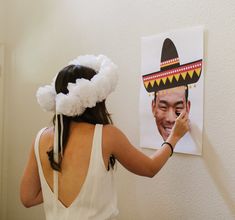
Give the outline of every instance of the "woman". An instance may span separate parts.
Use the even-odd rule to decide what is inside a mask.
[[[152,177],[161,169],[171,155],[176,144],[179,140],[189,129],[187,113],[183,112],[178,117],[169,137],[163,144],[161,149],[157,150],[151,157],[146,156],[133,146],[119,129],[112,125],[112,120],[105,106],[105,99],[114,90],[117,83],[116,67],[111,60],[102,55],[96,56],[89,55],[78,57],[58,73],[51,85],[39,88],[37,95],[38,102],[45,111],[54,111],[54,126],[42,129],[38,134],[32,148],[21,183],[20,197],[24,206],[29,207],[43,203],[47,220],[58,219],[64,220],[89,219],[102,220],[115,218],[118,213],[115,190],[113,186],[113,178],[115,162],[119,161],[126,169],[138,175]]]

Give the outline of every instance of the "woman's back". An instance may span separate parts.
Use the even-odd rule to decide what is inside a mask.
[[[90,158],[92,144],[95,126],[85,123],[73,123],[70,129],[70,133],[68,141],[61,165],[62,167],[61,171],[58,176],[59,176],[59,200],[67,207],[69,206],[79,193],[87,174]],[[51,189],[53,189],[53,171],[51,167],[48,159],[47,152],[53,144],[54,133],[53,128],[49,128],[42,134],[39,147],[40,157],[41,162],[44,175],[47,182]]]
[[[79,210],[84,213],[83,207],[93,207],[93,214],[86,213],[87,216],[92,216],[97,211],[101,213],[98,207],[104,203],[105,209],[109,208],[111,210],[106,213],[107,217],[110,217],[117,214],[116,203],[116,195],[113,190],[112,181],[112,170],[108,171],[102,156],[106,154],[102,149],[102,125],[96,125],[96,126],[86,123],[71,123],[71,125],[68,142],[63,157],[61,168],[61,172],[58,172],[58,194],[57,209],[64,210],[72,212],[78,216]],[[40,163],[37,154],[37,144],[35,144],[35,152],[39,168],[39,173],[41,182],[45,182],[42,187],[44,200],[44,206],[46,211],[47,218],[50,219],[49,215],[55,217],[51,212],[54,195],[53,193],[53,173],[55,172],[51,167],[47,156],[47,152],[53,144],[54,133],[53,128],[48,128],[42,134],[39,143],[39,153]],[[81,218],[86,219],[86,217],[81,213]],[[71,217],[66,219],[71,219],[74,214],[70,213]],[[107,204],[110,203],[111,209]],[[75,206],[77,210],[74,211]],[[47,215],[47,212],[51,213]],[[40,170],[40,165],[42,169]]]

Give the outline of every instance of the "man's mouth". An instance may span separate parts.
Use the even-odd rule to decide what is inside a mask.
[[[172,126],[170,129],[170,127],[166,127],[164,128],[166,133],[167,133],[167,136],[169,136],[172,130]]]

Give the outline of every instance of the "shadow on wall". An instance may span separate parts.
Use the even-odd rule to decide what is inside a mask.
[[[229,178],[225,168],[224,168],[222,163],[221,162],[220,158],[213,148],[213,147],[210,143],[207,136],[205,134],[204,137],[204,142],[206,146],[203,147],[203,154],[204,162],[215,183],[215,184],[228,207],[233,215],[235,215],[235,203],[234,199],[229,191],[229,187],[227,184]]]

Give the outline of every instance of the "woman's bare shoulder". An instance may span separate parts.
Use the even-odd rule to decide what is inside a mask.
[[[107,125],[104,125],[103,128],[103,137],[110,142],[114,143],[112,144],[117,144],[121,142],[119,141],[126,140],[128,139],[124,133],[117,127],[113,125],[109,125],[111,124]]]
[[[40,142],[44,144],[50,142],[52,142],[54,137],[54,127],[47,127],[43,132],[40,138]]]
[[[110,135],[117,135],[123,132],[118,128],[115,126],[111,124],[106,124],[108,125],[104,125],[103,128],[103,133]]]
[[[44,131],[42,132],[41,137],[45,138],[54,134],[54,127],[46,127]]]

